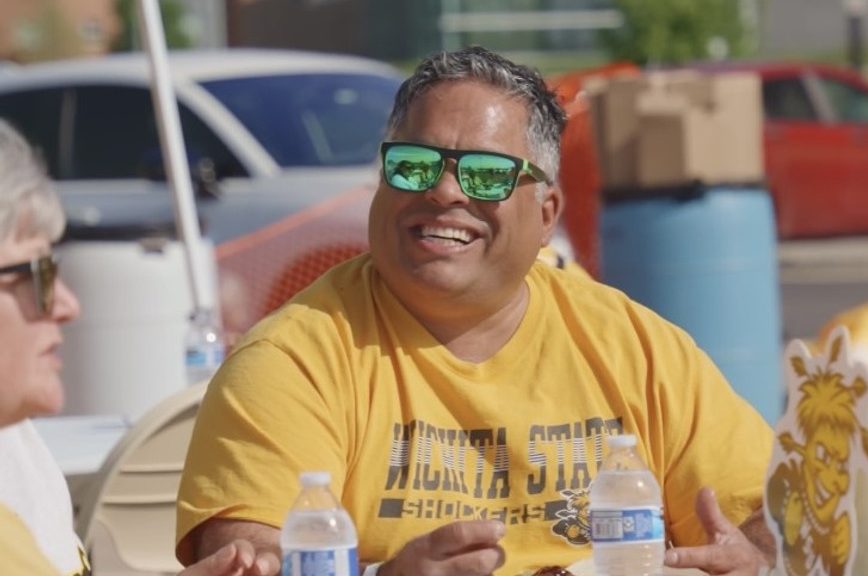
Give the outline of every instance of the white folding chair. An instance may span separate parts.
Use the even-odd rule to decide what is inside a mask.
[[[206,382],[190,387],[162,401],[140,418],[109,455],[97,475],[89,492],[82,502],[77,527],[90,554],[94,576],[133,576],[177,574],[182,567],[174,557],[175,508],[179,483],[197,411],[206,387]]]

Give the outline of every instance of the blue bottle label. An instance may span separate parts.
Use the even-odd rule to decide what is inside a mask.
[[[590,510],[591,528],[591,538],[593,543],[614,543],[660,541],[664,539],[664,529],[661,509],[657,507],[632,507],[620,509],[594,509]]]
[[[187,349],[185,355],[186,364],[188,368],[200,368],[211,367],[216,368],[224,360],[224,353],[221,346],[214,345],[206,347],[192,348]]]
[[[358,576],[358,564],[356,547],[351,548],[319,550],[295,550],[289,551],[284,554],[282,565],[282,576]]]

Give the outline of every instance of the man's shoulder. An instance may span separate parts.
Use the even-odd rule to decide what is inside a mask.
[[[370,294],[372,267],[370,256],[366,253],[336,265],[321,276],[310,285],[260,321],[244,336],[239,344],[249,343],[258,340],[269,340],[277,343],[294,326],[312,326],[332,324],[340,319],[346,320],[363,313],[371,299]]]
[[[596,280],[589,275],[576,275],[568,270],[558,269],[538,260],[533,266],[528,275],[529,280],[536,285],[539,292],[546,301],[554,304],[562,316],[573,314],[581,317],[586,322],[601,322],[610,327],[622,324],[631,330],[654,331],[661,329],[667,330],[675,326],[658,314],[619,289]]]
[[[538,260],[533,265],[528,275],[531,282],[535,282],[541,291],[549,296],[564,294],[580,300],[586,308],[589,304],[607,302],[611,304],[622,305],[630,300],[624,293],[595,279],[589,274],[583,270],[579,273],[567,268],[553,266],[546,261]]]
[[[365,253],[345,261],[336,265],[324,273],[306,288],[298,293],[286,302],[271,315],[286,315],[293,316],[304,310],[328,310],[358,305],[370,291],[373,266],[369,254]]]

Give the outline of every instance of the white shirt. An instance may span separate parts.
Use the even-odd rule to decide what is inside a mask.
[[[14,425],[0,429],[0,501],[18,515],[31,532],[45,554],[63,575],[85,574],[85,568],[82,561],[83,547],[74,531],[72,506],[68,487],[60,469],[30,420],[25,420]]]

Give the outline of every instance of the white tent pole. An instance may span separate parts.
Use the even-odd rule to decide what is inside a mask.
[[[156,113],[164,164],[173,198],[177,232],[183,244],[191,290],[194,310],[212,310],[215,304],[206,288],[205,254],[202,249],[201,238],[186,151],[181,129],[177,102],[169,70],[165,37],[158,0],[139,0],[139,24],[144,47],[149,57],[152,80],[152,96]]]

